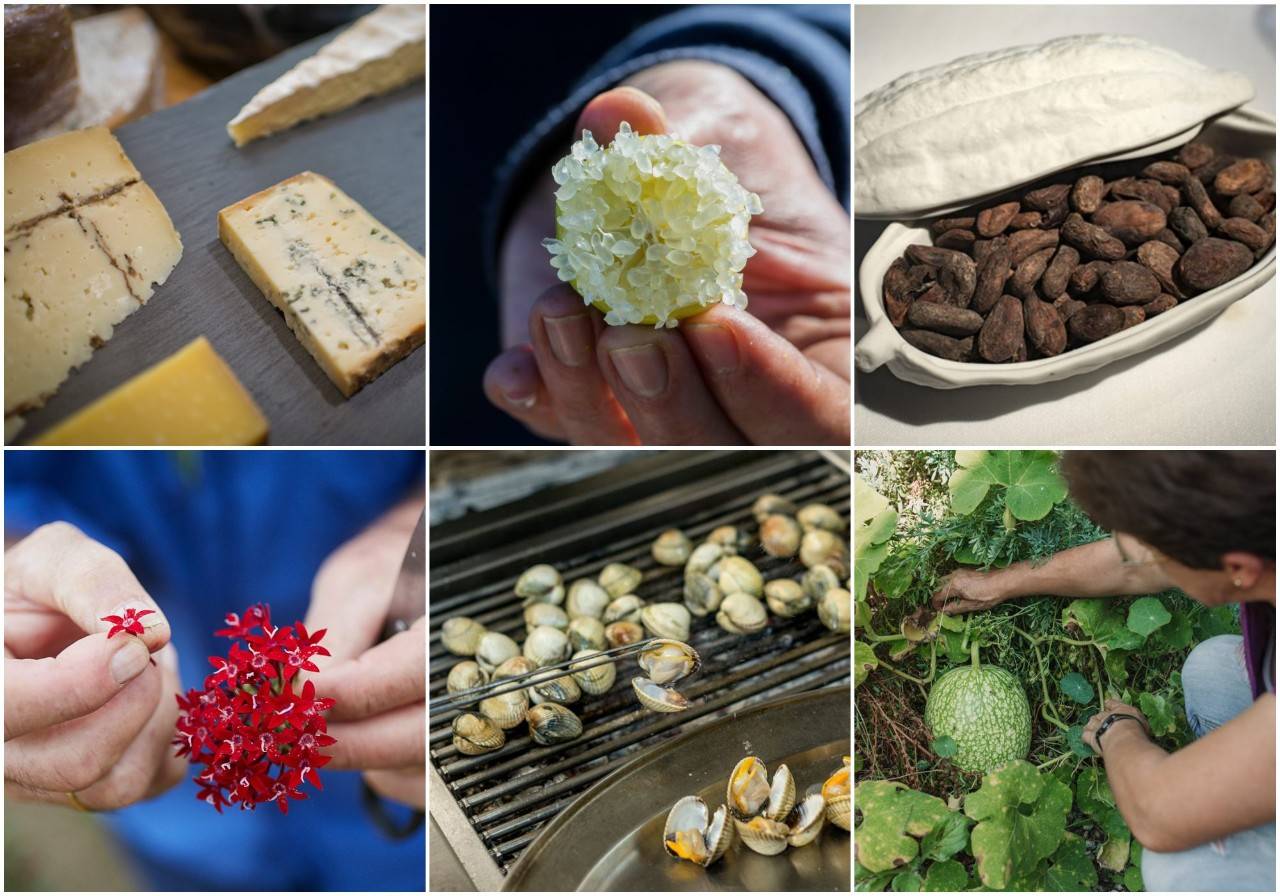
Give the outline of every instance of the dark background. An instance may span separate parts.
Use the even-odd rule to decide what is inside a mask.
[[[571,88],[590,65],[637,26],[681,8],[676,6],[430,6],[430,245],[428,357],[430,365],[430,444],[438,446],[531,444],[541,442],[518,423],[492,406],[482,392],[484,369],[500,350],[496,297],[487,287],[482,238],[482,217],[492,193],[496,169],[512,145]]]

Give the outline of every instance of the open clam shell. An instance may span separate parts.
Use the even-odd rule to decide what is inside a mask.
[[[744,844],[757,853],[768,856],[776,855],[786,850],[788,843],[789,830],[786,824],[762,816],[758,816],[747,820],[735,819],[736,832]]]
[[[696,650],[683,642],[664,639],[640,652],[637,659],[640,667],[649,679],[659,685],[667,685],[693,674],[700,669],[700,658]]]
[[[826,816],[828,821],[846,831],[850,831],[850,772],[846,759],[846,764],[830,776],[823,784],[821,792],[826,804]]]
[[[452,726],[454,747],[461,753],[468,755],[480,755],[501,748],[505,743],[506,738],[503,730],[491,720],[483,716],[472,713],[463,713],[454,719]]]
[[[764,809],[763,814],[772,820],[779,821],[783,820],[791,810],[795,803],[796,787],[793,775],[785,764],[781,764],[776,770],[771,781],[768,799]]]
[[[802,847],[813,841],[821,831],[826,819],[826,802],[819,791],[807,795],[794,806],[784,820],[789,832],[787,842],[791,847]]]
[[[549,702],[532,707],[526,714],[532,738],[538,743],[544,745],[551,745],[568,742],[581,736],[583,732],[583,725],[580,718],[571,710],[560,704]]]
[[[677,801],[669,812],[664,828],[664,849],[675,858],[690,861],[705,867],[719,859],[732,845],[736,830],[730,819],[727,807],[722,805],[714,813],[709,815],[708,808],[702,799],[696,796],[686,796]]]
[[[738,762],[730,776],[726,793],[726,804],[739,818],[747,818],[757,815],[769,800],[770,788],[766,767],[761,760],[753,756],[748,756]]]
[[[654,712],[667,713],[683,711],[690,706],[688,699],[678,692],[672,689],[665,688],[647,678],[641,677],[634,677],[632,681],[633,690],[641,704],[646,708]]]

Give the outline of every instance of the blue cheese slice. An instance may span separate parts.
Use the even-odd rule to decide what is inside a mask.
[[[425,335],[425,259],[324,176],[305,171],[220,211],[218,236],[266,298],[282,312],[291,330],[347,398],[424,343]]]
[[[423,76],[425,69],[425,9],[423,5],[386,5],[363,17],[319,51],[258,92],[226,127],[237,147],[259,138],[287,129],[303,121],[341,111],[365,99],[390,91]]]

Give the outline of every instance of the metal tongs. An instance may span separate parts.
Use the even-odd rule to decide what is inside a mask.
[[[577,660],[569,659],[556,664],[541,667],[532,672],[508,678],[503,678],[485,685],[457,692],[429,701],[429,711],[432,715],[443,712],[460,711],[485,699],[549,682],[568,674],[597,667],[616,660],[637,654],[648,647],[669,639],[649,638],[637,642],[597,653],[590,657]]]

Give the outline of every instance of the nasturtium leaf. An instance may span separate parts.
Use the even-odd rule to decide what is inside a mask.
[[[1131,602],[1128,609],[1127,624],[1129,629],[1145,638],[1158,629],[1170,622],[1172,617],[1161,601],[1154,597],[1143,597]]]
[[[1075,702],[1082,705],[1092,703],[1095,699],[1094,688],[1079,672],[1070,672],[1060,680],[1059,685],[1062,692]]]

